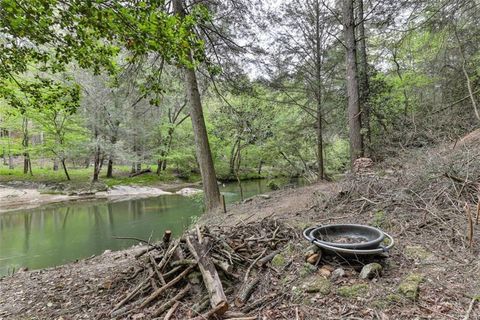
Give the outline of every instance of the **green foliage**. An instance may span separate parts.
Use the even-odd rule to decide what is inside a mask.
[[[350,161],[349,154],[349,144],[346,139],[342,139],[337,137],[333,141],[332,143],[328,144],[325,148],[326,165],[325,168],[328,173],[337,173],[346,171],[348,167]]]

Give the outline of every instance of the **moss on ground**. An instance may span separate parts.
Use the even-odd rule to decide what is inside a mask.
[[[310,280],[309,282],[304,285],[305,291],[305,292],[310,293],[319,293],[322,295],[328,295],[331,291],[331,286],[332,288],[331,282],[327,279],[322,277],[316,276],[315,278]]]
[[[317,268],[314,266],[308,263],[304,263],[303,267],[301,268],[299,273],[302,278],[312,274],[316,272]]]
[[[423,247],[418,245],[414,245],[412,246],[406,246],[404,251],[406,256],[411,259],[415,259],[417,260],[424,261],[432,257],[432,253],[428,251]]]
[[[413,301],[417,299],[418,299],[419,291],[419,286],[421,282],[423,282],[424,278],[421,274],[411,273],[400,283],[398,290],[398,292],[406,298]]]
[[[348,298],[355,298],[366,295],[368,293],[369,289],[368,285],[366,284],[353,284],[355,285],[347,286],[343,286],[338,288],[337,291],[338,295]]]
[[[282,267],[286,265],[286,260],[284,256],[285,255],[278,253],[280,254],[275,255],[271,262],[272,266],[277,267]]]

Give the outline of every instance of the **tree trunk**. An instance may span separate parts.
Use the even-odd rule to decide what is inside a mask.
[[[94,159],[94,170],[92,180],[92,182],[94,182],[98,181],[99,175],[101,170],[103,159],[101,159],[101,150],[100,146],[97,146],[95,150]]]
[[[9,156],[8,165],[10,170],[13,170],[14,169],[13,158],[12,154],[10,153],[9,152]]]
[[[207,131],[204,119],[200,95],[197,82],[196,73],[194,68],[185,68],[185,79],[187,91],[191,108],[190,112],[195,140],[196,152],[203,184],[205,203],[205,207],[207,211],[221,210],[222,206],[219,189],[217,183],[213,160],[209,144]],[[184,16],[184,12],[183,5],[181,0],[174,0],[174,9],[177,14]],[[193,59],[190,53],[189,59],[192,63]]]
[[[23,154],[24,158],[24,168],[23,170],[24,174],[28,174],[30,171],[30,175],[32,175],[32,171],[30,158],[28,150],[29,144],[28,120],[26,117],[23,117],[22,127],[23,135],[22,145],[24,150]]]
[[[395,64],[396,68],[396,72],[399,79],[403,82],[403,78],[400,64],[397,58],[396,47],[392,52],[392,57],[393,61]],[[405,123],[408,117],[409,101],[408,97],[407,92],[404,85],[402,84],[403,89],[404,103],[404,119]]]
[[[7,152],[5,147],[3,147],[2,155],[3,159],[3,164],[4,166],[7,165]]]
[[[112,156],[110,156],[108,162],[107,168],[107,172],[106,177],[109,178],[113,178],[113,161]]]
[[[235,166],[237,151],[237,144],[240,142],[238,141],[240,140],[236,139],[234,144],[230,152],[229,168],[229,172],[230,176],[233,176],[235,172]]]
[[[172,128],[170,128],[168,133],[168,137],[167,150],[165,154],[164,155],[162,163],[162,171],[165,171],[167,167],[167,161],[166,157],[170,154],[173,137],[174,129]]]
[[[62,166],[67,179],[69,181],[71,180],[66,166],[65,159],[66,158],[62,158],[61,161]]]
[[[320,4],[318,0],[316,0],[315,3],[315,34],[316,38],[315,40],[316,46],[315,55],[316,75],[315,73],[316,81],[316,88],[315,92],[317,105],[316,117],[317,123],[317,154],[318,180],[323,180],[325,175],[324,172],[323,143],[322,120],[323,120],[322,109],[322,77],[321,79],[322,69],[321,48],[322,34],[320,28]]]
[[[10,132],[10,131],[7,132],[8,136],[8,166],[10,170],[13,170],[14,168],[13,157],[11,149]]]
[[[53,171],[58,171],[58,162],[57,158],[54,158],[53,163]]]
[[[242,202],[244,199],[243,188],[240,176],[241,157],[241,146],[239,142],[236,155],[235,159],[236,157],[235,175],[237,180],[240,192],[241,200]]]
[[[257,171],[258,175],[261,175],[262,167],[264,163],[263,159],[261,159],[258,166],[258,170]]]
[[[368,65],[366,46],[366,40],[364,22],[364,13],[363,0],[358,0],[357,12],[358,23],[357,21],[358,29],[358,34],[359,42],[358,40],[359,57],[359,70],[360,102],[360,109],[362,112],[362,126],[364,130],[364,143],[366,143],[366,151],[369,157],[370,156],[371,146],[370,107],[368,102],[369,92]]]
[[[114,153],[111,151],[110,150],[108,161],[106,177],[109,178],[113,178],[113,163]],[[110,141],[112,148],[113,150],[114,148],[112,147],[114,147],[117,141],[117,135],[116,137],[117,131],[118,130],[113,131],[116,132],[110,137]],[[115,127],[118,128],[118,127],[119,126]]]
[[[358,76],[357,70],[356,55],[355,24],[353,9],[353,0],[343,0],[343,18],[346,53],[346,71],[347,85],[348,107],[348,119],[350,148],[350,157],[352,165],[355,160],[363,155],[363,145],[361,131],[361,117],[359,101]]]

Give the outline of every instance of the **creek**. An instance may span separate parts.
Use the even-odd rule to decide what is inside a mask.
[[[0,214],[0,277],[22,267],[34,269],[56,266],[102,253],[106,250],[118,250],[130,247],[138,242],[130,240],[119,240],[114,237],[133,237],[155,241],[161,238],[165,230],[171,230],[174,235],[180,235],[202,212],[201,203],[194,198],[177,195],[163,195],[148,198],[120,201],[67,202],[28,210],[21,210]],[[242,182],[244,198],[267,192],[266,180],[253,180]],[[220,186],[220,190],[225,197],[227,204],[240,200],[239,186],[235,183],[228,183]],[[289,182],[285,180],[281,185]]]

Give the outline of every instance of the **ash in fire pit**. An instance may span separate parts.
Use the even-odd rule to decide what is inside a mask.
[[[370,240],[366,237],[361,236],[357,235],[352,235],[348,236],[344,235],[339,236],[332,235],[328,236],[323,236],[322,239],[324,241],[335,243],[348,244],[365,243],[369,241]]]

